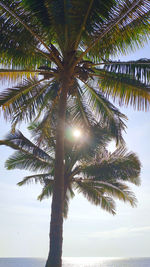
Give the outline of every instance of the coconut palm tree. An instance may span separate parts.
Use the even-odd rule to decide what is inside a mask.
[[[133,208],[136,204],[136,199],[126,182],[129,182],[138,186],[140,182],[139,176],[140,172],[140,161],[134,153],[127,153],[125,147],[121,147],[117,149],[112,153],[108,153],[107,146],[112,139],[112,135],[106,128],[102,128],[99,124],[92,126],[89,132],[85,135],[78,138],[74,135],[74,127],[70,124],[66,125],[65,138],[65,163],[64,186],[64,203],[63,216],[67,219],[69,200],[74,197],[76,192],[83,194],[84,197],[93,204],[99,206],[103,209],[114,215],[116,213],[115,208],[115,198],[130,203]],[[52,129],[43,130],[39,124],[32,123],[29,128],[33,138],[33,143],[28,139],[19,131],[8,134],[6,138],[0,141],[0,145],[5,145],[14,149],[16,152],[9,157],[5,164],[5,165],[8,170],[19,169],[29,170],[36,173],[26,177],[20,182],[17,184],[20,186],[34,182],[39,182],[43,187],[42,191],[38,198],[40,200],[52,196],[54,188],[54,169],[56,140],[52,133]]]
[[[62,242],[62,219],[64,187],[64,133],[67,97],[72,97],[75,103],[76,112],[84,118],[85,123],[88,127],[89,121],[89,117],[85,106],[88,105],[97,112],[114,132],[118,125],[122,127],[120,116],[114,106],[110,103],[106,97],[110,95],[114,98],[119,97],[121,103],[130,104],[141,109],[148,109],[150,100],[149,91],[149,60],[142,59],[136,62],[130,61],[128,62],[112,61],[112,56],[116,56],[119,52],[123,54],[140,46],[148,39],[150,31],[149,23],[150,11],[150,4],[149,0],[131,0],[127,1],[123,0],[85,0],[81,1],[67,0],[25,0],[21,1],[15,0],[0,0],[0,56],[2,67],[0,71],[2,77],[13,78],[20,76],[27,77],[24,81],[13,88],[9,88],[2,93],[0,97],[0,106],[4,108],[6,118],[10,119],[14,124],[25,119],[29,120],[36,116],[40,116],[41,112],[45,110],[50,118],[55,105],[58,105],[56,147],[54,185],[52,208],[51,226],[50,257],[49,266],[61,266]],[[33,76],[32,74],[37,74],[38,78]],[[51,99],[51,106],[47,105]],[[54,243],[56,244],[57,252],[55,248]]]

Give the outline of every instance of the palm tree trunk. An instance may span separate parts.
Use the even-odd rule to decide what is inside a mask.
[[[62,262],[61,258],[62,254],[63,230],[63,214],[64,192],[64,139],[65,117],[66,113],[67,93],[67,89],[65,85],[60,96],[58,108],[57,128],[56,131],[56,140],[55,163],[55,167],[54,186],[52,204],[51,216],[50,231],[50,249],[48,257],[46,264],[46,267],[60,267],[62,266]]]

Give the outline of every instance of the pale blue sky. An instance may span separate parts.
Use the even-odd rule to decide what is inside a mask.
[[[70,203],[69,217],[64,224],[64,237],[63,256],[76,256],[121,257],[150,256],[149,248],[150,246],[150,162],[150,112],[137,112],[130,108],[121,108],[121,111],[125,113],[129,119],[127,124],[128,128],[125,137],[128,149],[137,153],[142,163],[142,169],[141,178],[142,182],[141,186],[137,188],[133,185],[133,189],[138,199],[138,204],[137,208],[132,208],[128,205],[121,202],[117,202],[117,215],[113,216],[90,204],[82,197],[78,195]],[[13,151],[5,147],[0,147],[0,218],[0,257],[47,257],[49,238],[48,238],[50,218],[50,200],[45,200],[41,202],[37,201],[36,198],[41,189],[40,185],[30,185],[22,187],[15,186],[28,172],[20,171],[7,171],[4,167],[4,162]],[[150,58],[149,53],[149,45],[146,46],[130,56],[122,58],[127,60],[131,59],[146,58]],[[9,125],[0,117],[0,138],[4,137],[5,133],[9,130]],[[26,133],[25,126],[21,126],[21,129]]]

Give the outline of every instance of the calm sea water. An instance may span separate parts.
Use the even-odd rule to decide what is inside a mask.
[[[150,258],[75,258],[71,257],[73,258],[63,258],[63,267],[150,267]],[[31,258],[0,258],[0,267],[44,267],[45,263],[45,259]]]

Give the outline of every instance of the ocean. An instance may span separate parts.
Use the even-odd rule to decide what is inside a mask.
[[[150,258],[92,258],[88,257],[84,258],[73,257],[63,258],[63,267],[150,267]],[[0,267],[44,267],[45,265],[45,259],[33,258],[0,258]]]

